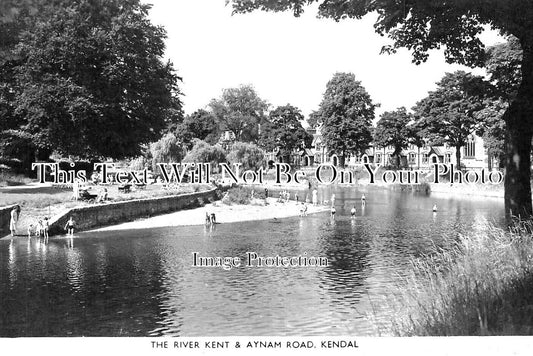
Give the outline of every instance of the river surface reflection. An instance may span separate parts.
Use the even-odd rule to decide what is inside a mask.
[[[151,336],[162,335],[185,336],[256,335],[379,335],[379,321],[386,321],[394,311],[372,313],[373,304],[387,297],[391,287],[406,273],[412,257],[428,252],[436,245],[446,247],[458,234],[484,227],[486,221],[499,225],[503,223],[503,203],[497,199],[457,199],[375,189],[364,191],[368,202],[362,210],[360,198],[362,192],[351,189],[336,189],[337,214],[333,221],[327,213],[293,218],[217,225],[213,231],[197,226],[79,233],[72,242],[64,237],[52,237],[46,246],[35,238],[0,239],[0,336]],[[244,256],[250,250],[262,256],[297,256],[303,254],[327,257],[330,265],[324,268],[235,268],[231,270],[192,267],[192,254],[195,250],[203,256]],[[331,196],[331,190],[320,191],[320,199]],[[353,204],[357,209],[356,219],[349,217]],[[434,203],[440,208],[437,214],[430,212]]]

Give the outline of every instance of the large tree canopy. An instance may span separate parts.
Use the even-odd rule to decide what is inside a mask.
[[[185,151],[184,146],[173,133],[169,132],[155,142],[150,144],[149,149],[149,155],[144,154],[152,158],[152,168],[154,172],[159,171],[158,164],[161,163],[170,163],[179,162],[183,159],[185,155]]]
[[[265,152],[255,144],[251,143],[237,142],[232,145],[231,149],[227,156],[228,161],[233,165],[241,163],[240,171],[241,173],[247,170],[257,170],[265,166]]]
[[[403,107],[391,112],[384,112],[377,124],[373,134],[375,145],[383,147],[390,146],[394,147],[393,157],[394,155],[396,158],[396,167],[400,168],[400,155],[402,150],[408,147],[411,137],[411,128],[409,125],[412,120],[412,115],[408,113],[404,106]]]
[[[452,73],[448,73],[437,83],[438,87],[435,91],[430,92],[428,96],[417,103],[414,109],[418,122],[418,126],[423,129],[422,136],[429,139],[430,143],[438,143],[445,142],[456,148],[456,158],[457,166],[460,167],[460,149],[467,143],[468,137],[475,132],[480,118],[477,114],[483,107],[485,95],[489,92],[487,83],[481,77],[472,75],[463,71],[459,71]]]
[[[369,147],[372,140],[372,134],[370,130],[374,117],[376,105],[372,101],[370,96],[360,82],[356,80],[355,75],[351,73],[336,73],[333,77],[327,84],[325,92],[317,114],[319,121],[323,123],[322,130],[322,134],[324,138],[324,142],[328,148],[329,153],[339,155],[341,167],[345,164],[345,159],[348,154],[360,154]]]
[[[196,139],[202,140],[210,144],[216,144],[220,137],[220,132],[215,118],[213,114],[203,109],[199,109],[193,113],[186,116],[182,123],[176,127],[176,135],[190,150],[194,144],[193,140]]]
[[[233,132],[237,141],[253,142],[257,140],[259,131],[259,125],[265,118],[265,114],[268,107],[268,103],[259,97],[254,88],[250,85],[241,85],[240,87],[224,89],[222,95],[219,99],[213,99],[209,105],[218,122],[221,129]]]
[[[522,50],[519,42],[514,36],[510,36],[507,41],[487,48],[485,56],[485,67],[490,80],[496,90],[497,97],[505,102],[510,103],[516,96],[522,80],[521,74]]]
[[[278,107],[270,112],[267,122],[262,126],[260,142],[260,145],[267,150],[279,149],[281,156],[285,158],[289,156],[295,149],[300,148],[308,147],[312,140],[312,136],[303,128],[302,123],[304,118],[299,109],[289,104]]]
[[[484,107],[479,111],[475,115],[480,124],[476,130],[476,134],[482,137],[484,146],[487,151],[488,160],[487,161],[489,169],[492,169],[492,159],[493,157],[498,159],[501,165],[505,158],[505,122],[502,118],[509,104],[500,99],[488,98],[485,102]]]
[[[483,25],[490,25],[506,34],[511,34],[518,38],[522,44],[533,41],[533,4],[528,0],[404,0],[378,0],[374,1],[362,0],[254,0],[226,0],[232,3],[234,12],[240,13],[249,12],[257,9],[271,11],[292,11],[296,17],[303,13],[305,7],[319,2],[319,16],[336,20],[351,18],[359,19],[369,13],[376,12],[379,16],[375,25],[376,32],[387,35],[395,41],[391,47],[384,47],[386,51],[406,47],[413,51],[415,61],[419,62],[427,59],[429,50],[446,45],[445,57],[451,62],[473,65],[482,65],[483,45],[478,36],[483,30]]]
[[[490,168],[491,166],[491,157],[497,157],[502,163],[505,159],[505,145],[506,125],[503,117],[510,103],[514,100],[521,82],[521,71],[522,51],[519,43],[515,37],[511,36],[507,42],[498,44],[490,47],[486,49],[485,67],[490,81],[494,88],[493,96],[486,99],[485,107],[478,114],[481,124],[477,133],[483,137],[483,141],[489,157],[488,162]]]
[[[218,165],[221,163],[226,163],[226,153],[220,145],[216,144],[214,145],[198,139],[194,139],[192,148],[183,159],[183,163],[209,163],[214,170],[218,170]]]
[[[385,52],[392,52],[401,47],[408,48],[413,54],[413,60],[417,63],[427,60],[429,50],[444,47],[444,54],[448,62],[452,62],[475,66],[484,65],[484,47],[478,36],[483,32],[483,26],[488,25],[506,35],[512,35],[516,37],[523,51],[521,66],[521,83],[516,96],[504,114],[507,141],[506,150],[506,163],[505,196],[506,214],[532,216],[531,187],[531,140],[533,133],[533,3],[529,0],[380,0],[373,1],[363,0],[254,0],[227,0],[233,4],[234,12],[248,12],[256,9],[276,11],[293,11],[296,16],[300,15],[305,7],[314,3],[319,3],[319,16],[340,20],[347,18],[359,18],[374,11],[379,15],[374,27],[379,34],[386,34],[393,40],[393,44],[383,48]]]
[[[160,27],[152,25],[147,17],[150,6],[141,4],[139,0],[57,0],[53,1],[32,1],[30,10],[23,8],[15,12],[14,19],[0,24],[0,33],[11,40],[0,43],[0,71],[1,75],[0,106],[3,118],[10,123],[1,127],[2,140],[25,141],[29,147],[48,154],[53,151],[80,157],[105,157],[120,158],[138,155],[142,145],[158,138],[165,127],[172,121],[181,121],[181,103],[179,97],[178,80],[171,63],[163,63],[165,31]]]

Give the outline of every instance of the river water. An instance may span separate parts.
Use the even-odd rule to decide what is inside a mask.
[[[337,214],[334,220],[326,213],[284,219],[215,225],[213,230],[198,226],[79,233],[72,241],[64,237],[52,237],[47,245],[35,238],[0,239],[0,336],[158,336],[287,335],[379,335],[387,332],[381,329],[396,311],[382,307],[391,290],[410,268],[410,259],[430,252],[437,246],[446,247],[458,234],[483,229],[486,221],[499,225],[503,223],[503,202],[498,199],[430,196],[376,189],[336,189]],[[238,267],[228,270],[212,267],[192,267],[192,253],[197,252],[203,256],[237,256],[243,258],[252,251],[261,256],[314,256],[327,258],[330,266],[285,268],[267,267]],[[330,197],[332,190],[320,191],[320,199]],[[363,210],[360,198],[363,191],[368,199]],[[356,218],[350,218],[350,210],[354,204],[357,209]],[[437,215],[431,212],[434,203],[439,207]]]

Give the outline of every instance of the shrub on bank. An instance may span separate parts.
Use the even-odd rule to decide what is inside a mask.
[[[237,204],[241,205],[246,204],[251,204],[253,199],[264,199],[266,198],[264,190],[259,190],[248,187],[244,187],[240,186],[242,187],[237,187],[229,189],[226,194],[222,201],[223,203],[228,204]]]
[[[452,335],[516,335],[533,333],[533,244],[529,227],[516,229],[511,233],[492,227],[485,233],[478,232],[461,237],[455,248],[449,251],[442,251],[433,256],[418,260],[413,263],[413,274],[402,287],[403,291],[397,299],[395,309],[405,311],[398,314],[393,326],[393,331],[398,335],[404,336],[417,335],[447,336]]]
[[[223,203],[228,204],[249,204],[251,200],[251,192],[249,189],[242,187],[235,187],[230,189],[229,189],[226,194],[222,201]]]
[[[9,171],[5,171],[0,169],[0,187],[3,186],[13,186],[24,185],[32,182],[33,181],[29,178],[22,175],[13,173]]]

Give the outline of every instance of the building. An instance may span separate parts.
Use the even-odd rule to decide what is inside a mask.
[[[455,147],[451,147],[445,144],[441,146],[433,146],[425,145],[422,147],[411,145],[400,153],[400,161],[401,167],[405,167],[413,169],[426,169],[431,168],[434,163],[457,164]],[[487,151],[484,147],[482,138],[472,134],[466,145],[461,148],[461,165],[470,170],[480,170],[489,166]],[[350,156],[345,161],[346,166],[352,166],[366,163],[377,164],[384,166],[391,166],[395,165],[394,148],[390,146],[388,147],[380,147],[372,146],[359,156]],[[315,130],[308,130],[313,136],[312,147],[309,149],[310,153],[314,153],[314,164],[329,164],[338,165],[340,160],[336,154],[329,155],[328,150],[322,138],[320,126]],[[491,158],[491,167],[498,167],[498,163],[495,158]]]

